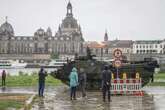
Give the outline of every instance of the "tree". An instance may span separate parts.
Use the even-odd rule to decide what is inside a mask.
[[[51,59],[59,59],[59,54],[57,53],[52,53],[51,55]]]
[[[87,59],[93,60],[92,59],[92,57],[90,48],[87,46],[86,50],[87,54]]]

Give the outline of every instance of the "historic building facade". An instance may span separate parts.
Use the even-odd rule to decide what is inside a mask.
[[[165,40],[145,40],[147,41],[143,40],[138,40],[140,41],[135,41],[133,45],[133,53],[136,54],[165,54]]]
[[[11,24],[6,20],[6,22],[1,25],[0,30],[0,54],[49,54],[53,53],[58,54],[69,54],[82,53],[83,51],[83,43],[84,41],[80,25],[78,25],[77,21],[74,17],[72,11],[72,6],[70,2],[69,2],[67,6],[67,12],[66,16],[62,21],[62,22],[59,26],[57,33],[56,32],[54,37],[52,34],[52,31],[49,27],[45,32],[45,30],[41,28],[37,30],[34,34],[34,36],[15,36],[14,31],[14,30]]]

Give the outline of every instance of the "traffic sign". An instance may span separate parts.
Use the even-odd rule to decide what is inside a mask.
[[[115,49],[113,54],[115,58],[119,58],[122,57],[122,51],[119,49]]]
[[[116,59],[114,62],[115,67],[117,67],[117,68],[121,66],[122,64],[121,60]]]

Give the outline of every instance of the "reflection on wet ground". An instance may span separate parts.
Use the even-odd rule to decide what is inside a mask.
[[[112,96],[112,102],[108,103],[109,102],[102,102],[102,97],[101,92],[88,92],[87,95],[88,97],[84,99],[82,98],[80,93],[78,93],[77,100],[71,101],[69,99],[69,91],[67,87],[59,86],[60,87],[47,87],[45,91],[45,97],[43,98],[37,98],[32,106],[32,110],[165,110],[165,88],[154,87],[152,87],[142,89],[148,93],[144,96]],[[37,87],[34,87],[30,88],[0,88],[0,93],[33,93],[37,94]],[[64,91],[67,88],[67,89],[64,93]]]
[[[108,103],[109,102],[102,102],[102,98],[100,92],[88,92],[88,97],[85,99],[81,98],[77,98],[77,100],[71,101],[69,99],[69,93],[64,92],[66,93],[57,94],[56,96],[54,95],[50,96],[46,95],[45,98],[38,98],[33,106],[32,110],[164,110],[165,107],[164,104],[165,103],[159,104],[163,106],[160,106],[156,104],[155,106],[155,100],[153,95],[138,96],[112,96],[112,102]],[[80,97],[80,94],[77,96]],[[163,95],[164,97],[165,99],[165,95]],[[164,100],[163,98],[162,100]]]

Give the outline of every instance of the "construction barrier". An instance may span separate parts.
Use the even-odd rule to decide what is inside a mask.
[[[141,91],[142,85],[141,80],[138,76],[138,79],[136,76],[136,79],[126,79],[126,77],[124,74],[124,79],[112,79],[111,84],[111,94],[116,95],[141,95],[139,96],[143,95],[142,90]]]

